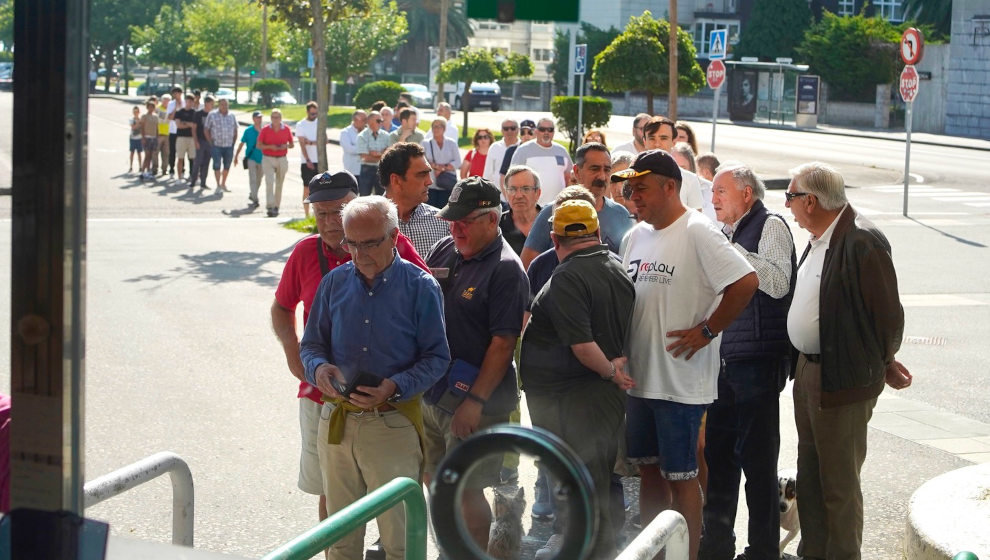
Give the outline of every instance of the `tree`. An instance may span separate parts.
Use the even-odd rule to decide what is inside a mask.
[[[189,52],[190,37],[188,29],[185,24],[181,10],[176,10],[167,4],[162,6],[152,23],[142,27],[132,27],[131,41],[136,47],[140,47],[152,67],[157,63],[172,70],[172,83],[176,82],[176,67],[181,68],[183,77],[181,82],[185,85],[187,68],[197,63],[197,58]]]
[[[165,0],[90,0],[90,35],[91,39],[90,54],[97,67],[101,61],[105,61],[106,74],[105,83],[105,91],[109,91],[111,75],[117,51],[122,47],[126,50],[134,26],[142,27],[151,23]]]
[[[3,44],[3,50],[9,52],[12,50],[14,38],[13,20],[14,16],[14,4],[13,0],[0,0],[0,40]]]
[[[933,39],[948,39],[951,34],[952,0],[942,0],[938,1],[926,0],[903,0],[903,13],[905,18],[914,20],[921,24],[930,24],[938,36],[929,37]],[[926,36],[926,41],[930,38]]]
[[[326,56],[328,73],[330,77],[336,76],[344,78],[365,72],[372,61],[381,53],[393,50],[404,43],[408,28],[406,14],[399,10],[395,1],[370,0],[368,13],[362,14],[354,14],[330,23],[326,31]]]
[[[408,43],[397,53],[399,66],[409,73],[424,73],[428,72],[429,55],[429,47],[439,45],[440,41],[441,0],[398,0],[399,10],[406,12],[409,26]],[[470,23],[463,10],[455,7],[447,9],[446,42],[447,48],[461,48],[467,46],[470,38],[473,34]],[[453,2],[447,0],[448,5]]]
[[[579,33],[575,37],[576,44],[587,44],[587,59],[592,61],[602,51],[622,32],[612,26],[606,31],[585,22],[581,22]],[[566,88],[569,78],[568,71],[570,56],[569,34],[559,30],[555,33],[554,46],[555,51],[554,59],[548,66],[548,70],[556,87],[561,89]]]
[[[852,101],[871,101],[875,99],[875,88],[877,84],[892,83],[900,69],[899,58],[897,54],[900,32],[888,21],[880,17],[867,17],[862,14],[851,16],[839,16],[824,10],[821,20],[807,29],[802,42],[797,51],[809,65],[812,72],[820,75],[829,86],[829,99]]]
[[[511,54],[508,59],[496,60],[495,56],[488,49],[463,49],[457,57],[446,61],[439,68],[436,78],[438,82],[451,83],[464,82],[462,105],[464,117],[462,131],[462,137],[468,137],[468,114],[470,110],[470,87],[475,82],[490,82],[507,79],[514,76],[525,77],[532,74],[534,67],[528,56],[516,53]]]
[[[317,134],[318,168],[321,172],[327,169],[326,146],[326,109],[329,105],[329,77],[327,72],[325,30],[331,23],[351,16],[369,13],[370,0],[319,0],[315,2],[311,0],[258,0],[273,8],[271,18],[285,22],[291,29],[309,31],[311,39],[311,45],[314,55],[314,77],[317,93],[317,103],[324,110],[318,111]]]
[[[239,72],[241,68],[259,56],[261,48],[262,24],[262,15],[258,5],[240,0],[197,0],[185,10],[185,19],[190,35],[189,51],[205,64],[221,68],[229,66],[233,66],[235,92],[239,85]]]
[[[742,30],[740,40],[735,50],[736,56],[754,56],[764,60],[771,61],[778,57],[788,57],[795,58],[797,54],[796,48],[801,44],[805,31],[814,20],[808,3],[802,0],[763,0],[755,5],[749,21]]]
[[[592,86],[606,92],[644,91],[647,98],[647,112],[652,114],[654,110],[654,95],[669,92],[669,65],[667,47],[670,27],[667,21],[654,19],[649,11],[645,11],[642,16],[633,16],[622,33],[595,57],[592,75]],[[691,95],[705,85],[705,75],[695,59],[696,52],[692,37],[684,30],[678,28],[677,39],[679,54],[677,87],[685,95]]]

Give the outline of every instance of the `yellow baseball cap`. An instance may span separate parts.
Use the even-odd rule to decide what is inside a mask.
[[[599,230],[599,222],[597,213],[593,206],[584,200],[568,200],[555,208],[551,221],[553,233],[561,237],[579,237],[593,234]]]

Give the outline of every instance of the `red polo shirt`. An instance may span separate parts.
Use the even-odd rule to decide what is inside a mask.
[[[275,145],[283,144],[287,146],[292,140],[292,132],[283,124],[277,132],[270,125],[266,125],[261,131],[259,137],[258,142],[262,144]],[[288,148],[280,150],[262,149],[263,155],[271,157],[281,157],[287,154]]]
[[[320,266],[317,250],[324,250],[330,270],[350,261],[351,257],[348,253],[343,257],[338,257],[330,252],[317,234],[304,238],[294,248],[286,264],[275,295],[276,301],[285,309],[294,310],[301,301],[304,309],[304,326],[307,320],[313,300],[323,275]],[[397,240],[398,255],[429,273],[429,268],[417,252],[408,238],[399,232]],[[306,382],[301,382],[297,396],[301,398],[306,397],[318,403],[322,402],[320,391]]]

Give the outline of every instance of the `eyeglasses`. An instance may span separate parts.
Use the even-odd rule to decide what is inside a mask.
[[[450,222],[450,226],[452,227],[456,226],[462,228],[466,228],[481,218],[486,216],[490,213],[484,212],[473,216],[466,217],[462,219]]]
[[[554,127],[537,127],[537,130],[540,132],[546,133],[550,132],[554,132]]]
[[[535,133],[536,132],[532,129],[528,128],[522,128],[520,132],[521,135],[534,135]]]
[[[504,131],[513,131],[517,130],[518,127],[516,126],[503,126],[502,129]]]
[[[803,192],[786,192],[785,190],[784,196],[785,194],[786,201],[790,202],[797,198],[809,195],[811,193]]]
[[[479,140],[491,140],[492,138],[491,136],[485,135],[481,135],[476,138]]]
[[[386,235],[377,240],[358,242],[344,238],[341,243],[342,247],[349,252],[360,251],[367,251],[378,247],[390,236]]]
[[[528,194],[533,193],[537,191],[537,186],[520,186],[518,187],[510,186],[506,188],[506,192],[510,194],[516,194],[517,192],[521,192],[524,194]]]

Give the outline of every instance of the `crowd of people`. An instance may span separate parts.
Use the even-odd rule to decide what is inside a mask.
[[[780,443],[778,393],[794,378],[795,421],[798,435],[797,486],[802,533],[798,553],[806,559],[859,559],[864,510],[858,477],[865,458],[867,421],[885,383],[897,389],[910,385],[912,375],[895,359],[904,327],[890,247],[882,233],[847,202],[842,174],[823,162],[793,168],[785,203],[797,224],[813,235],[799,258],[787,221],[764,205],[765,185],[749,166],[698,152],[691,126],[659,116],[636,115],[631,142],[609,150],[601,131],[592,131],[572,156],[554,141],[554,120],[502,120],[500,140],[488,128],[476,131],[469,156],[462,158],[448,107],[441,105],[426,134],[418,130],[418,111],[401,103],[355,111],[341,138],[344,168],[320,173],[312,166],[316,137],[301,121],[295,130],[304,154],[305,203],[311,206],[319,232],[298,242],[287,261],[271,309],[272,323],[298,387],[301,440],[299,489],[317,496],[321,520],[399,475],[429,483],[443,455],[479,429],[519,419],[520,389],[533,425],[552,431],[573,448],[591,473],[598,519],[591,558],[614,558],[625,518],[619,475],[638,474],[642,524],[673,507],[688,520],[691,560],[779,559],[778,458]],[[272,124],[263,128],[257,112],[236,151],[245,147],[254,203],[262,172],[275,216],[292,137],[273,112]],[[488,458],[465,484],[461,506],[465,526],[482,551],[488,546],[492,513],[483,490],[518,480],[517,458]],[[566,509],[555,504],[552,478],[541,472],[535,490],[532,516],[553,519],[554,534],[535,557],[552,559],[561,545]],[[404,558],[404,513],[395,508],[378,518],[381,558]],[[328,559],[355,560],[365,557],[363,529],[347,536],[328,549]],[[749,513],[747,546],[737,557],[734,527],[742,474]],[[304,328],[298,330],[294,312],[303,305]]]

